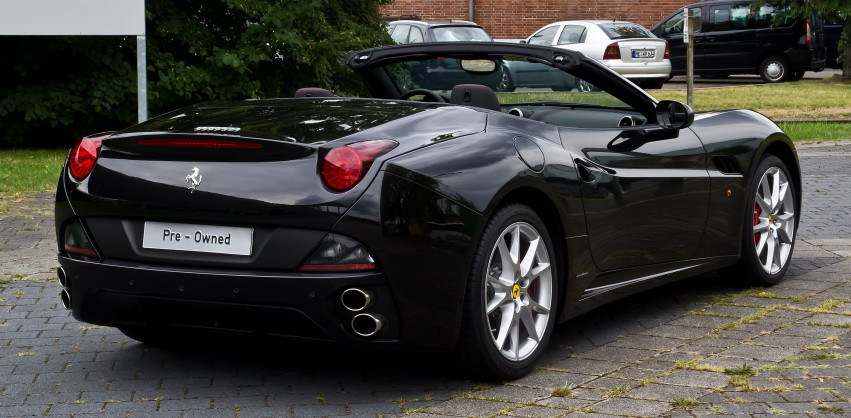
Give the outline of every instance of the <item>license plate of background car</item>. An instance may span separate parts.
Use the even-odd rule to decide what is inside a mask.
[[[632,50],[632,57],[635,58],[655,58],[655,50]]]
[[[148,249],[172,250],[247,256],[251,254],[253,238],[253,228],[160,222],[147,221],[144,225],[143,240],[142,247]]]

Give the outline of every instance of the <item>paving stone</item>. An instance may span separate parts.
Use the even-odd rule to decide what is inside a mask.
[[[531,388],[512,385],[504,385],[481,391],[473,392],[473,395],[477,397],[489,398],[510,402],[531,402],[550,397],[553,391],[539,388]]]
[[[790,348],[772,347],[760,346],[748,344],[736,346],[720,352],[721,355],[727,356],[738,357],[749,360],[778,361],[786,357],[794,355],[800,352],[803,348],[795,347]]]
[[[711,391],[710,389],[659,384],[651,384],[634,388],[628,393],[629,397],[660,401],[666,402],[670,402],[676,399],[687,398],[692,398],[697,399],[705,395]]]
[[[427,407],[425,412],[432,413],[457,415],[466,416],[476,416],[491,415],[511,406],[514,404],[508,403],[484,400],[456,398],[428,408]]]
[[[660,378],[658,383],[663,384],[694,387],[717,388],[724,388],[727,384],[728,376],[722,373],[692,370],[675,370],[670,375]]]
[[[644,416],[658,416],[672,409],[670,404],[662,402],[636,399],[618,398],[611,398],[593,405],[592,407],[595,412],[617,415],[626,414]]]
[[[569,412],[561,409],[548,408],[537,406],[525,406],[510,412],[508,415],[510,416],[531,417],[558,417],[564,415]]]

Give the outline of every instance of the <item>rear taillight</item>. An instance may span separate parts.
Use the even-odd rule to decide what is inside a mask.
[[[362,178],[376,158],[392,150],[399,144],[395,141],[389,140],[374,140],[355,143],[347,146],[332,149],[325,157],[322,164],[321,173],[322,180],[329,189],[334,192],[344,192],[355,186]]]
[[[101,147],[102,140],[110,134],[99,134],[92,136],[83,138],[72,150],[69,160],[69,167],[72,177],[76,180],[81,181],[90,174],[97,160]]]
[[[666,42],[665,46],[665,50],[663,59],[670,59],[670,49],[668,43]]]
[[[811,23],[810,18],[806,19],[806,46],[810,46],[812,42],[812,38]]]
[[[604,60],[609,59],[621,59],[620,49],[618,43],[613,43],[608,45],[604,53],[603,58]]]

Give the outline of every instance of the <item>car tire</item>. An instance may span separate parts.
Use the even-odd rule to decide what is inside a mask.
[[[776,83],[786,81],[793,74],[787,58],[783,56],[778,55],[776,56],[770,56],[763,60],[760,66],[760,76],[765,83]]]
[[[738,263],[726,271],[743,279],[749,284],[768,286],[776,284],[782,279],[790,264],[794,248],[798,217],[796,211],[800,206],[794,184],[785,163],[776,156],[769,155],[762,159],[754,173],[748,197],[741,242],[742,254]]]
[[[528,373],[545,350],[556,322],[559,293],[557,255],[544,223],[531,208],[520,204],[510,204],[496,211],[488,223],[476,248],[466,290],[460,339],[454,353],[458,364],[474,375],[487,378],[516,379]],[[506,263],[510,265],[508,269],[504,268]]]
[[[802,79],[805,73],[804,69],[799,71],[796,71],[790,76],[789,81],[798,81]]]

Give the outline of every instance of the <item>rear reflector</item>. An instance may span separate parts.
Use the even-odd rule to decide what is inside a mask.
[[[262,144],[250,142],[230,140],[204,139],[143,139],[137,141],[138,145],[172,147],[199,148],[245,149],[257,149],[262,148]]]
[[[665,51],[663,59],[670,59],[670,49],[668,44],[666,41],[665,47]]]
[[[342,271],[371,270],[376,268],[375,260],[363,244],[353,239],[337,234],[328,234],[320,243],[311,255],[303,265],[300,270],[305,271]]]
[[[809,18],[807,19],[806,20],[806,46],[810,46],[812,42],[812,36],[811,23]]]

